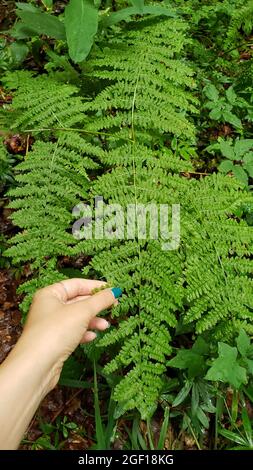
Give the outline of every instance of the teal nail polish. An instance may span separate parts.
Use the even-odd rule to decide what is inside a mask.
[[[122,289],[118,287],[114,288],[111,289],[111,290],[113,294],[116,299],[120,297],[122,294]]]

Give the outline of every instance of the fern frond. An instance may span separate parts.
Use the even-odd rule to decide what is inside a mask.
[[[239,37],[241,37],[241,32],[248,36],[252,32],[253,28],[253,0],[249,0],[240,7],[234,10],[229,27],[227,33],[227,38],[225,42],[225,47],[231,49],[231,44],[236,44]]]
[[[134,99],[134,122],[135,132],[171,132],[176,135],[182,135],[194,138],[194,128],[186,117],[187,112],[196,112],[197,99],[185,88],[192,88],[194,84],[192,77],[193,73],[190,67],[182,60],[176,58],[181,51],[185,42],[185,26],[182,21],[168,20],[153,24],[144,24],[141,30],[130,31],[120,42],[116,39],[112,39],[108,47],[103,48],[94,60],[90,60],[91,74],[99,79],[108,79],[114,82],[105,88],[92,102],[86,103],[87,110],[96,112],[100,110],[107,111],[99,118],[93,119],[87,128],[93,131],[98,131],[104,128],[111,129],[115,127],[130,128],[129,134],[132,138],[131,131]]]
[[[67,151],[60,140],[56,143],[48,143],[37,141],[32,152],[28,154],[25,160],[17,166],[19,173],[16,180],[21,184],[16,188],[10,190],[9,195],[13,200],[9,206],[17,209],[12,216],[13,222],[23,230],[12,238],[13,246],[8,249],[6,254],[13,257],[14,262],[22,262],[32,261],[37,268],[44,265],[47,258],[71,253],[71,247],[76,243],[70,231],[73,220],[71,212],[73,207],[82,199],[87,197],[88,180],[85,166],[87,159],[83,161],[83,166],[81,165],[80,156],[73,151]]]
[[[17,115],[12,124],[12,129],[22,129],[23,131],[31,129],[35,131],[40,129],[57,127],[66,128],[72,127],[83,119],[83,112],[84,106],[82,100],[79,96],[75,96],[79,90],[74,86],[62,84],[46,76],[40,76],[32,78],[31,73],[19,71],[14,74],[7,74],[4,81],[9,89],[18,88],[18,92],[13,99],[13,107]]]
[[[31,261],[40,284],[62,276],[57,269],[57,258],[62,255],[76,255],[83,253],[92,257],[90,264],[84,268],[87,275],[102,277],[125,290],[118,307],[112,313],[119,325],[103,337],[100,346],[118,345],[118,353],[107,365],[105,371],[110,374],[119,369],[125,373],[115,390],[114,398],[119,402],[118,414],[136,407],[144,420],[151,416],[157,404],[172,347],[173,334],[179,323],[190,324],[197,333],[208,331],[216,338],[223,336],[223,341],[234,335],[240,325],[247,323],[247,331],[252,331],[252,281],[248,256],[252,249],[252,229],[243,220],[239,223],[233,215],[236,208],[252,201],[252,196],[231,177],[215,175],[197,180],[185,178],[184,173],[192,169],[191,165],[166,147],[175,135],[188,143],[194,143],[195,133],[191,118],[198,104],[194,94],[193,72],[184,56],[184,45],[188,42],[185,24],[179,20],[161,20],[139,21],[127,31],[110,40],[107,48],[101,41],[100,48],[87,65],[86,76],[96,77],[101,87],[92,102],[83,102],[79,96],[77,88],[55,82],[44,77],[31,79],[34,99],[28,102],[28,85],[18,87],[13,107],[18,115],[14,125],[21,129],[35,127],[38,131],[46,126],[56,142],[37,142],[25,161],[19,165],[19,187],[11,191],[11,207],[17,209],[12,218],[22,230],[13,238],[13,246],[6,252],[18,262]],[[72,208],[81,200],[89,203],[93,209],[95,196],[103,198],[105,204],[119,204],[125,221],[130,204],[136,217],[139,206],[181,204],[180,243],[177,249],[167,250],[161,231],[154,237],[150,231],[152,216],[147,217],[146,234],[137,223],[138,232],[127,238],[125,223],[120,224],[124,236],[116,238],[112,218],[105,210],[104,223],[107,227],[107,238],[75,240],[71,234]],[[35,280],[23,287],[30,295],[39,284]]]

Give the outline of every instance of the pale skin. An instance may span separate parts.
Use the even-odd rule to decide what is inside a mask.
[[[92,290],[104,286],[104,282],[80,279],[70,279],[49,286],[38,291],[35,295],[22,335],[6,359],[0,367],[0,389],[1,393],[0,406],[0,450],[17,449],[22,438],[29,424],[41,401],[57,385],[64,362],[80,343],[93,341],[97,334],[89,330],[105,330],[109,325],[105,319],[97,317],[97,314],[118,303],[110,289],[105,289],[92,295]]]

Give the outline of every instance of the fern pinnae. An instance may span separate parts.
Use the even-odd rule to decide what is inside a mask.
[[[11,205],[15,209],[13,219],[20,229],[7,253],[17,262],[30,262],[35,276],[21,287],[28,295],[24,308],[26,309],[34,291],[39,287],[63,278],[59,263],[62,256],[91,256],[90,265],[84,267],[85,275],[105,279],[124,288],[122,299],[112,313],[118,326],[113,328],[101,338],[100,347],[114,345],[118,352],[104,369],[108,374],[121,370],[122,377],[115,389],[114,399],[118,401],[117,415],[133,408],[138,409],[143,419],[150,418],[157,404],[167,371],[167,361],[172,351],[173,334],[178,325],[189,328],[197,334],[208,333],[211,338],[229,340],[241,324],[249,331],[253,330],[252,305],[252,282],[249,254],[252,250],[252,230],[243,219],[239,223],[233,215],[236,208],[252,201],[252,196],[239,185],[235,179],[218,174],[198,179],[184,177],[186,171],[194,171],[191,164],[170,148],[169,143],[175,135],[187,145],[195,142],[195,129],[190,116],[197,111],[198,104],[194,94],[193,72],[184,58],[185,24],[180,20],[138,21],[134,30],[124,31],[104,44],[102,37],[100,46],[89,61],[86,74],[98,80],[100,89],[91,101],[82,99],[77,88],[43,77],[25,77],[26,85],[18,85],[14,105],[14,128],[36,131],[36,142],[26,158],[18,167],[18,187],[10,191]],[[116,238],[112,228],[108,238],[75,240],[71,233],[73,221],[72,208],[81,201],[90,204],[93,209],[95,196],[101,196],[106,204],[120,204],[126,216],[128,205],[133,205],[138,224],[138,205],[181,204],[181,242],[178,250],[162,251],[160,237],[153,239],[148,233],[146,237]],[[27,91],[29,87],[37,98],[36,104],[27,100]],[[53,108],[51,115],[45,107],[45,102]],[[45,229],[45,213],[48,220]],[[111,221],[107,214],[105,222]]]

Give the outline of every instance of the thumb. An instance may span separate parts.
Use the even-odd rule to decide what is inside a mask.
[[[77,315],[82,317],[88,325],[91,319],[95,317],[98,313],[118,303],[117,298],[121,295],[122,291],[118,288],[112,289],[106,289],[95,294],[84,300],[80,301],[65,306],[70,309],[73,315]]]

